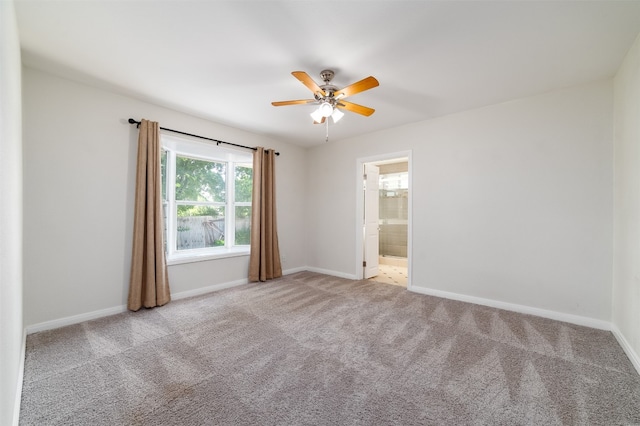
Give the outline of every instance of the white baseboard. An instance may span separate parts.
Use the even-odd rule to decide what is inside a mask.
[[[310,270],[306,267],[296,267],[298,268],[293,268],[285,270],[283,270],[283,275],[290,275],[295,273],[308,271]]]
[[[248,279],[243,279],[225,283],[223,283],[214,285],[197,289],[171,294],[172,300],[177,300],[200,295],[225,289],[247,284],[249,283]],[[294,273],[306,271],[308,269],[305,267],[300,267],[298,268],[294,268],[283,271],[283,275],[289,275]]]
[[[328,270],[320,268],[312,267],[306,267],[305,270],[311,272],[320,273],[322,274],[334,276],[347,279],[356,280],[357,278],[355,274],[349,274],[336,271]]]
[[[639,375],[640,373],[640,357],[634,350],[630,344],[622,333],[613,322],[611,325],[611,331],[614,335],[632,363]]]
[[[127,309],[125,305],[122,305],[113,307],[81,314],[35,324],[26,327],[27,334],[58,328],[83,322],[107,316],[118,314],[126,311]]]
[[[35,324],[26,327],[27,334],[58,328],[83,322],[99,318],[118,314],[127,311],[126,305],[121,305],[113,307],[72,316]],[[215,291],[233,287],[248,283],[246,279],[235,281],[206,287],[172,294],[171,296],[172,300],[177,300],[199,295]]]
[[[21,400],[23,387],[24,373],[26,350],[26,342],[27,332],[26,327],[23,331],[22,341],[20,355],[20,362],[18,368],[18,374],[16,386],[15,402],[14,403],[13,420],[12,422],[13,426],[19,426],[19,422],[21,405]]]
[[[476,297],[438,290],[420,287],[414,285],[407,289],[413,292],[455,300],[516,312],[526,314],[542,317],[565,322],[597,329],[606,330],[611,330],[611,323],[606,321],[569,314],[522,305],[504,302]]]
[[[610,322],[522,305],[514,304],[438,290],[412,285],[407,290],[417,293],[456,300],[527,314],[543,317],[602,330],[613,330]],[[124,305],[123,305],[31,325],[25,328],[27,334],[57,328],[124,312],[128,309]],[[172,299],[177,300],[247,284],[247,278],[229,282],[172,294]],[[307,271],[353,280],[357,279],[355,275],[316,267],[298,267],[283,271],[284,275]],[[634,357],[632,360],[638,369],[638,356],[631,351]],[[617,339],[623,338],[619,331],[616,335]],[[625,352],[631,350],[626,342]]]
[[[121,305],[110,308],[76,315],[39,323],[26,327],[26,333],[30,334],[42,331],[54,329],[87,321],[107,316],[118,314],[127,311],[126,305]],[[214,285],[175,293],[171,295],[172,300],[178,300],[238,286],[249,283],[247,279],[238,280]],[[308,268],[302,267],[282,271],[285,275],[297,272],[306,271]]]
[[[221,290],[238,286],[243,285],[248,283],[247,279],[238,280],[214,285],[191,290],[174,293],[170,296],[172,300],[178,300],[186,298],[191,297],[197,296]]]

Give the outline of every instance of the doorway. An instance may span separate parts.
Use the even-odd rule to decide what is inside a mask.
[[[357,279],[367,279],[407,287],[411,287],[411,187],[411,151],[358,159],[357,165],[359,178],[357,188],[360,202],[357,203],[358,233],[356,240],[358,267]]]

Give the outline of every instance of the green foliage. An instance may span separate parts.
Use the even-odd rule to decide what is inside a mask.
[[[226,198],[226,187],[225,183],[226,171],[226,164],[217,162],[193,159],[188,157],[176,156],[176,200],[193,201],[225,202]]]
[[[251,207],[249,206],[236,206],[235,209],[235,214],[236,220],[241,219],[250,218],[251,214]]]
[[[236,229],[235,236],[235,244],[238,245],[250,245],[250,228],[242,228],[240,229]]]
[[[252,167],[248,167],[236,165],[235,170],[235,202],[252,202],[253,171]]]

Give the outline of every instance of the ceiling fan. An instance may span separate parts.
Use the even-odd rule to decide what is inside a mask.
[[[346,101],[345,98],[378,86],[379,82],[372,76],[367,77],[355,83],[340,89],[330,83],[335,74],[333,70],[324,70],[320,72],[320,76],[324,83],[320,87],[306,72],[300,71],[295,71],[291,74],[312,91],[314,95],[314,99],[293,100],[287,101],[272,102],[272,106],[279,106],[305,104],[315,104],[319,106],[311,115],[315,124],[319,124],[324,123],[327,118],[331,116],[334,123],[341,119],[344,114],[341,110],[345,110],[357,113],[368,117],[376,111],[371,108]]]

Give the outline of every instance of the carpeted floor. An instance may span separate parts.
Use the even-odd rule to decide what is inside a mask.
[[[353,281],[304,271],[267,283],[242,286],[194,298],[171,302],[165,307],[122,314],[28,336],[20,425],[483,425],[607,425],[640,423],[640,378],[611,333],[540,318],[475,305],[411,293],[400,287],[367,281]]]

